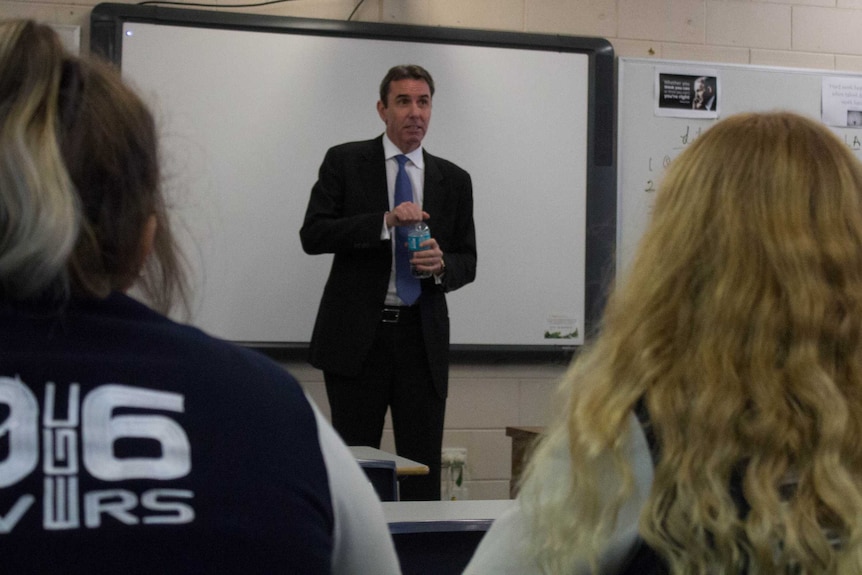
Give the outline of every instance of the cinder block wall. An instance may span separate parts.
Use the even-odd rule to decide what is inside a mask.
[[[577,35],[602,36],[613,42],[617,55],[855,71],[862,71],[862,0],[469,0],[295,0],[263,7],[248,8],[241,11],[327,19],[346,19],[358,5],[353,20]],[[55,24],[81,26],[82,48],[87,49],[88,17],[95,0],[31,0],[9,1],[0,1],[0,16],[34,18]],[[235,0],[216,0],[212,6],[240,3]]]
[[[469,499],[505,499],[509,497],[509,482],[511,475],[511,440],[505,433],[506,426],[542,426],[547,422],[550,412],[550,398],[566,366],[561,364],[467,363],[453,365],[450,376],[450,393],[448,397],[444,436],[444,447],[464,447],[468,450],[465,483]],[[285,366],[299,379],[318,405],[328,414],[328,405],[321,372],[303,363],[290,363]],[[388,418],[381,449],[395,452],[390,423]]]
[[[604,37],[611,41],[618,56],[646,57],[862,72],[862,0],[363,0],[296,0],[268,6],[241,10],[248,12],[344,20],[356,9],[353,20]],[[506,361],[490,363],[456,363],[452,369],[444,445],[467,448],[467,483],[470,499],[508,498],[511,443],[504,428],[515,425],[544,426],[549,414],[551,392],[566,366],[554,363],[541,364]],[[0,1],[0,17],[26,17],[65,27],[80,27],[81,51],[88,51],[88,19],[94,0],[49,1],[45,0]],[[321,373],[300,362],[285,363],[324,410],[328,410]],[[386,431],[383,448],[393,449],[391,431]],[[214,3],[213,7],[240,2],[228,0]]]

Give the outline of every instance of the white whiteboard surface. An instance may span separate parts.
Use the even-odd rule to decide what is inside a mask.
[[[752,111],[790,110],[821,121],[822,79],[826,77],[862,78],[860,74],[827,71],[663,60],[618,58],[619,85],[618,116],[618,250],[618,273],[624,273],[647,226],[655,192],[658,187],[665,166],[703,131],[720,119],[736,113]],[[656,68],[663,71],[672,70],[684,74],[705,69],[716,70],[720,81],[721,116],[714,120],[655,116],[653,93]],[[862,150],[862,129],[833,127],[834,131],[859,155]]]
[[[385,129],[375,110],[379,83],[389,66],[417,62],[429,70],[437,83],[430,129],[424,143],[426,151],[458,163],[472,175],[478,248],[477,281],[447,295],[451,320],[451,341],[453,345],[570,347],[584,343],[587,220],[590,94],[590,57],[577,52],[288,33],[128,21],[122,25],[122,72],[152,106],[161,130],[165,174],[184,246],[194,266],[193,323],[215,335],[241,343],[308,343],[332,257],[303,254],[298,235],[310,191],[327,148],[342,142],[376,137]],[[545,332],[572,324],[579,334],[571,339],[549,339]]]

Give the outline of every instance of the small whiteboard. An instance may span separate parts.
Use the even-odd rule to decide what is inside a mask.
[[[845,79],[847,84],[862,86],[862,75],[853,73],[741,65],[642,59],[620,58],[618,64],[619,75],[618,142],[618,225],[617,269],[621,274],[625,272],[649,221],[650,211],[665,167],[691,142],[718,120],[736,113],[755,111],[790,110],[823,122],[824,87],[838,79]],[[680,115],[685,117],[669,117],[656,114],[656,80],[662,74],[674,74],[680,77],[697,78],[706,75],[716,79],[720,108],[714,119],[696,110]],[[845,126],[830,126],[862,159],[862,128],[852,126],[853,116]],[[826,98],[827,112],[831,103]]]

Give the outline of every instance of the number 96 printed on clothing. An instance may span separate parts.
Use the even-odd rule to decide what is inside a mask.
[[[157,488],[136,493],[127,489],[102,489],[79,494],[78,477],[81,466],[94,478],[107,482],[135,479],[171,480],[184,477],[191,472],[191,449],[187,433],[176,421],[165,415],[145,412],[149,410],[179,413],[184,412],[184,397],[179,394],[117,384],[106,384],[92,389],[81,401],[79,384],[72,383],[67,388],[65,417],[58,417],[57,385],[45,383],[44,405],[41,414],[36,396],[20,379],[0,376],[0,406],[8,407],[8,415],[0,424],[0,444],[8,454],[0,463],[0,490],[14,485],[36,470],[40,455],[40,423],[42,439],[41,451],[44,482],[42,497],[42,523],[45,530],[99,528],[106,514],[127,525],[188,523],[194,520],[193,492],[186,489]],[[36,501],[35,494],[21,494],[9,509],[0,509],[0,534],[11,532]],[[149,444],[155,442],[159,445],[158,455],[120,458],[115,455],[117,441],[142,440]]]

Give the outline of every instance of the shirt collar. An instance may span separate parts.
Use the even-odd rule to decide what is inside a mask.
[[[388,135],[384,132],[383,137],[384,154],[386,161],[395,157],[404,153],[388,138]],[[405,154],[416,167],[420,169],[424,169],[424,158],[422,145],[421,146],[407,154]]]

